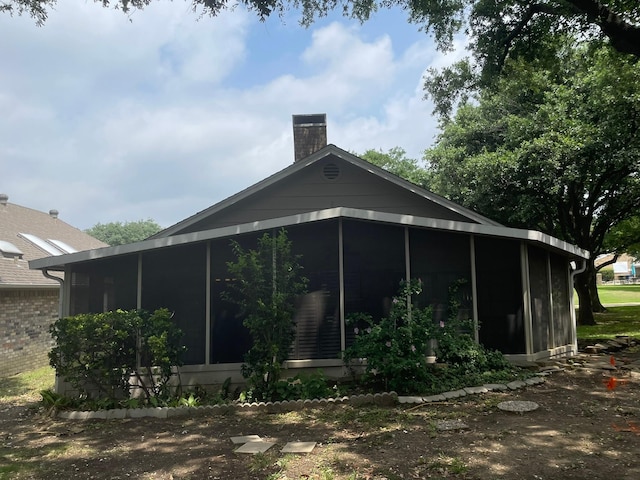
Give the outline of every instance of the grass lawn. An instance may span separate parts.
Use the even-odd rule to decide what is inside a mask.
[[[577,326],[577,336],[579,341],[593,342],[599,340],[613,339],[618,335],[624,335],[634,337],[640,340],[640,306],[625,306],[621,307],[609,307],[607,312],[594,314],[597,325],[589,326]]]
[[[40,400],[39,392],[44,389],[53,388],[55,378],[54,369],[48,366],[32,371],[26,372],[3,379],[0,383],[0,405],[5,402],[20,400]]]
[[[598,287],[598,290],[601,301],[604,304],[635,303],[640,303],[640,284],[635,285],[603,285]]]

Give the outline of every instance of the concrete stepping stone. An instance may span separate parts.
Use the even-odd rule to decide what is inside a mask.
[[[248,442],[244,444],[240,447],[235,450],[236,453],[251,454],[264,453],[276,443],[274,442],[261,441],[254,441]]]
[[[439,431],[450,431],[467,429],[470,427],[460,420],[440,420],[435,422],[435,428]]]
[[[316,446],[316,442],[289,442],[282,448],[282,453],[311,453]]]
[[[231,440],[233,444],[244,444],[250,442],[262,441],[261,437],[258,435],[248,435],[244,436],[237,436],[231,437]]]
[[[506,401],[498,404],[497,406],[499,410],[510,412],[521,413],[530,412],[535,410],[539,408],[539,406],[536,402],[526,401]]]

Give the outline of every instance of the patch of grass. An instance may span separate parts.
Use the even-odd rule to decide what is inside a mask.
[[[629,306],[625,307],[610,307],[607,312],[594,314],[597,325],[577,326],[577,336],[579,341],[586,342],[592,342],[596,340],[602,340],[613,339],[618,335],[624,335],[640,339],[640,306]]]
[[[603,285],[598,287],[598,291],[600,299],[603,304],[630,303],[640,303],[640,284],[636,285]]]
[[[468,468],[464,462],[457,457],[451,457],[441,453],[436,459],[427,463],[427,468],[430,470],[436,471],[443,474],[453,474],[457,475],[467,473]]]
[[[605,305],[609,304],[632,303],[640,303],[640,284],[633,285],[598,285],[598,292],[601,303]],[[574,290],[574,305],[578,306],[578,297]]]
[[[20,397],[34,397],[39,400],[39,392],[44,389],[53,388],[55,377],[55,373],[52,367],[44,367],[39,369],[23,373],[2,379],[0,383],[0,402],[14,400]]]

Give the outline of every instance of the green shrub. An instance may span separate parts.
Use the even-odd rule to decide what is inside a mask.
[[[295,334],[295,326],[293,318],[295,301],[302,294],[306,292],[307,279],[301,274],[300,256],[292,254],[292,243],[288,240],[285,230],[281,230],[277,235],[264,234],[258,241],[258,248],[254,250],[245,250],[234,240],[231,245],[237,261],[227,263],[229,275],[236,280],[230,284],[230,289],[222,293],[222,298],[239,306],[245,317],[243,323],[252,336],[252,346],[245,356],[245,362],[242,367],[243,376],[247,379],[247,396],[258,401],[273,400],[276,394],[275,387],[279,380],[282,363],[287,359]]]
[[[513,376],[513,370],[500,351],[490,351],[475,341],[474,322],[469,319],[459,318],[458,289],[465,281],[455,282],[449,290],[448,320],[434,324],[430,308],[419,308],[411,300],[422,292],[421,282],[413,280],[408,283],[402,283],[399,292],[392,302],[392,307],[388,317],[375,322],[370,315],[362,314],[351,315],[347,324],[352,326],[356,335],[353,345],[345,350],[344,361],[353,370],[359,363],[365,371],[359,379],[367,385],[403,393],[435,393],[489,381],[494,378],[507,378]],[[433,342],[438,363],[446,364],[447,368],[438,368],[425,362]]]
[[[331,397],[335,395],[334,390],[329,385],[326,377],[322,371],[319,370],[313,373],[302,373],[288,379],[281,380],[275,385],[276,396],[276,400],[318,399]]]
[[[153,398],[168,395],[168,383],[173,374],[173,367],[182,365],[181,357],[186,347],[180,346],[181,332],[172,321],[170,311],[160,308],[151,314],[141,310],[119,310],[97,314],[82,314],[57,320],[49,329],[56,344],[49,354],[50,363],[57,373],[79,391],[79,397],[115,406],[122,400],[130,397],[134,382],[142,390],[148,403]]]
[[[615,277],[613,268],[612,267],[608,268],[604,268],[598,271],[602,276],[602,281],[605,282],[609,282],[613,281]]]
[[[412,298],[420,293],[422,289],[421,282],[413,280],[409,282],[402,282],[398,294],[392,300],[391,309],[388,317],[375,321],[370,315],[361,313],[350,316],[347,322],[356,335],[353,344],[344,351],[344,364],[353,369],[357,362],[366,361],[361,379],[364,383],[379,384],[386,390],[393,390],[402,393],[424,389],[425,385],[430,383],[431,377],[426,358],[434,329],[431,309],[418,307],[412,304]]]

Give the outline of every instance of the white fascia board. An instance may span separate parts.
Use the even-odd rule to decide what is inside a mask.
[[[340,207],[328,209],[230,226],[215,229],[148,240],[120,246],[108,247],[52,257],[46,257],[28,262],[31,269],[62,269],[65,265],[110,257],[143,252],[163,248],[188,244],[254,232],[265,231],[290,226],[337,218],[341,217],[400,225],[413,226],[439,230],[525,240],[542,244],[580,258],[589,258],[588,252],[568,243],[537,231],[453,221],[374,211]]]

